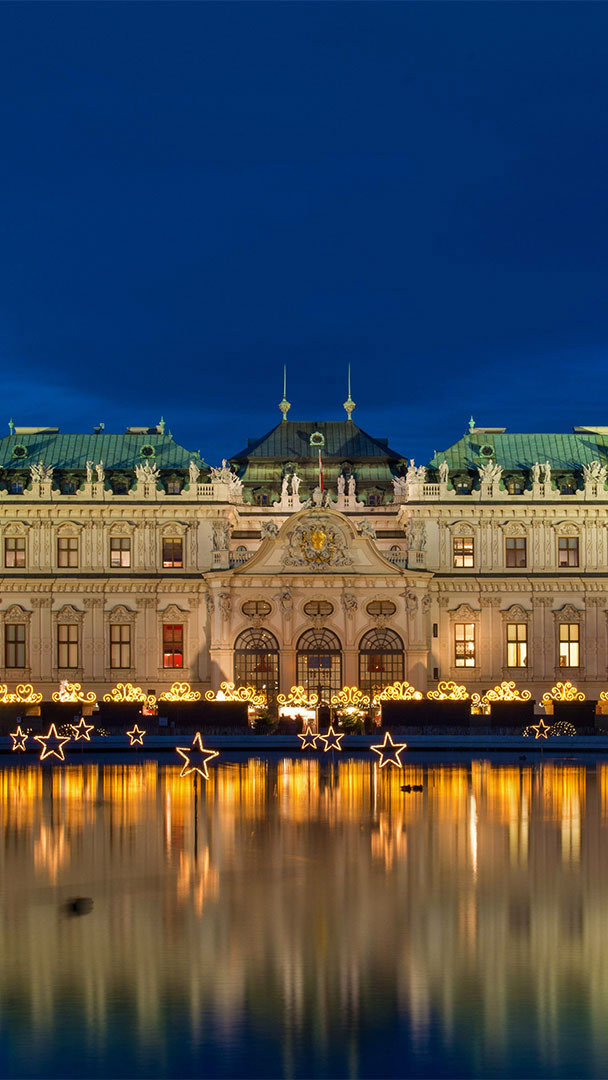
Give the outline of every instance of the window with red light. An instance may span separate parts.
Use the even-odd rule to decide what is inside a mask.
[[[165,624],[163,627],[163,664],[164,668],[183,668],[183,625],[171,624]]]

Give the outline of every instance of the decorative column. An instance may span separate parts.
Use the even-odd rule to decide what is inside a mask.
[[[429,600],[426,583],[423,585],[410,587],[403,592],[407,616],[408,642],[406,656],[406,663],[407,667],[406,676],[409,682],[418,690],[426,691],[428,678],[428,644],[426,630],[426,618]]]

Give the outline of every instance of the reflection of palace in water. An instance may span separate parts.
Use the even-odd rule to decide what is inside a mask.
[[[230,1026],[247,1012],[281,1038],[287,1015],[300,1033],[323,1044],[331,1027],[356,1042],[358,1027],[375,1025],[387,1009],[399,1010],[414,1039],[424,1043],[433,1016],[447,1041],[460,1039],[473,1010],[476,1036],[488,1051],[502,1052],[514,1011],[524,1008],[536,1016],[546,1053],[558,1053],[560,1025],[574,995],[585,1012],[590,1047],[604,1054],[608,961],[606,891],[608,883],[608,764],[587,769],[570,763],[501,766],[484,760],[467,765],[420,765],[381,772],[368,761],[308,759],[221,764],[202,787],[179,777],[179,769],[150,761],[132,765],[83,765],[45,771],[28,765],[0,770],[0,800],[3,826],[0,985],[2,1009],[17,1012],[33,1040],[49,1038],[68,1000],[102,1042],[118,1001],[142,1039],[162,1042],[169,1009],[187,1019],[194,1035],[204,1022]],[[84,918],[68,918],[64,904],[76,895],[93,897],[94,911]],[[400,791],[407,784],[425,784],[421,794]]]

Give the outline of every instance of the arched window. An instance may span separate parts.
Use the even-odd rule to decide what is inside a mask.
[[[332,693],[341,689],[342,679],[342,668],[341,645],[337,635],[323,627],[322,629],[310,629],[304,632],[298,641],[297,652],[297,683],[310,691],[317,691],[322,702],[328,703]]]
[[[275,636],[265,629],[250,628],[242,632],[236,640],[234,650],[234,681],[236,685],[250,685],[266,691],[269,703],[275,699],[279,684],[279,648]]]
[[[402,640],[393,630],[386,628],[376,628],[367,632],[361,640],[359,655],[359,685],[360,689],[373,695],[387,685],[404,679],[404,649]]]

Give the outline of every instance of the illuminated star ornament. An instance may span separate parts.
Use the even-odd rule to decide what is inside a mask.
[[[318,736],[319,740],[324,743],[324,753],[334,749],[339,751],[343,750],[340,744],[344,737],[344,733],[339,734],[334,731],[333,725],[330,726],[326,734]]]
[[[209,779],[209,775],[207,766],[207,762],[219,755],[218,751],[208,749],[204,748],[200,732],[196,732],[191,748],[176,747],[177,753],[181,755],[185,763],[179,775],[183,777],[193,772],[200,774],[205,780]]]
[[[301,741],[301,749],[304,750],[308,748],[316,749],[317,735],[312,730],[309,723],[306,727],[305,732],[300,734],[297,736]]]
[[[40,757],[41,762],[47,757],[54,756],[63,762],[65,759],[63,746],[70,741],[70,736],[60,736],[57,731],[55,724],[52,723],[46,736],[42,735],[37,735],[33,738],[40,743],[42,747],[42,751]]]
[[[18,724],[16,732],[10,734],[10,738],[13,740],[12,751],[25,751],[26,747],[25,745],[28,737],[26,732],[22,731],[20,724]]]
[[[130,746],[139,745],[143,746],[143,738],[146,734],[146,730],[139,729],[137,724],[135,724],[133,729],[125,733],[130,738]]]
[[[548,739],[548,733],[550,729],[550,725],[547,725],[541,717],[539,723],[535,725],[531,725],[531,729],[536,732],[535,737],[536,739],[543,738]]]
[[[385,733],[384,743],[371,746],[371,750],[380,756],[379,767],[382,768],[388,764],[392,764],[399,768],[403,767],[400,758],[401,753],[406,749],[407,744],[398,744],[393,742],[390,732]]]
[[[91,740],[90,732],[94,730],[94,724],[88,725],[84,717],[82,717],[77,725],[72,724],[71,726],[73,733],[73,737],[76,742],[82,740],[89,741]]]

